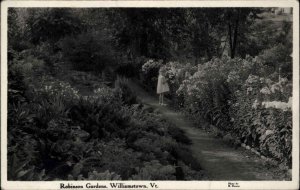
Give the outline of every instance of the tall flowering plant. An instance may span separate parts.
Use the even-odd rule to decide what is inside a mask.
[[[212,124],[220,129],[229,133],[236,137],[239,141],[248,145],[267,157],[271,157],[289,166],[291,162],[291,140],[292,122],[291,118],[292,82],[285,78],[281,78],[276,72],[269,67],[263,64],[259,58],[247,56],[245,59],[224,57],[220,59],[216,58],[203,64],[199,64],[196,72],[184,75],[183,79],[179,80],[179,85],[176,92],[178,97],[183,97],[183,104],[181,105],[188,114],[196,118],[204,117]],[[175,75],[180,77],[180,74]]]
[[[223,88],[224,75],[220,71],[221,65],[223,64],[221,60],[216,59],[209,62],[203,64],[199,64],[195,73],[191,74],[186,72],[185,78],[179,87],[177,91],[178,96],[184,96],[184,109],[189,113],[193,115],[195,114],[199,116],[205,116],[209,112],[211,112],[222,107],[221,100],[225,97],[222,97],[226,88]],[[221,124],[221,121],[215,121]]]
[[[169,84],[170,88],[170,98],[172,99],[173,105],[173,106],[178,107],[182,107],[184,103],[184,98],[182,94],[177,93],[177,91],[180,87],[181,84],[190,76],[197,71],[197,66],[194,66],[189,63],[183,63],[172,61],[170,61],[164,66],[165,70],[165,75]]]
[[[249,67],[248,77],[244,80],[243,77],[236,77],[240,72],[232,73],[228,77],[228,82],[232,89],[235,89],[233,95],[234,98],[230,107],[230,115],[234,131],[242,142],[255,149],[264,156],[271,157],[281,163],[290,166],[291,160],[291,143],[290,141],[292,133],[291,112],[292,83],[285,78],[282,78],[275,72],[267,74],[268,68],[261,66],[257,72],[253,73],[251,67]],[[243,79],[240,87],[238,89],[235,84],[239,79]]]

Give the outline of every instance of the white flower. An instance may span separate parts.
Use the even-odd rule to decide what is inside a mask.
[[[246,79],[246,83],[250,83],[251,84],[257,82],[258,82],[259,78],[258,76],[250,74],[247,80]]]
[[[288,79],[286,78],[280,78],[279,83],[284,84],[288,82]]]
[[[291,108],[291,104],[289,103],[277,101],[272,101],[270,102],[263,102],[262,105],[266,108],[273,108],[280,109],[284,111],[290,110],[288,109]]]
[[[253,88],[252,87],[248,87],[247,90],[247,94],[248,94],[253,91]]]
[[[267,136],[275,133],[274,132],[273,130],[272,130],[266,130],[265,135]]]
[[[291,108],[292,102],[292,97],[289,97],[289,99],[288,103],[290,106]]]
[[[252,105],[252,108],[257,109],[257,108],[259,104],[258,100],[256,99]]]
[[[281,91],[282,93],[283,90],[281,85],[277,83],[271,86],[271,92],[274,93],[277,91]]]
[[[269,85],[271,85],[272,84],[272,80],[270,79],[266,79],[265,82]]]
[[[265,82],[265,78],[261,77],[260,80],[261,83],[264,83]]]
[[[265,94],[271,94],[271,92],[269,88],[267,87],[265,87],[261,89],[260,92],[260,93]]]

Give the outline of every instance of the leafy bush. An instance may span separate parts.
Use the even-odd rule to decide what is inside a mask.
[[[119,77],[115,82],[115,86],[116,90],[120,91],[121,99],[123,103],[127,105],[131,105],[137,103],[136,95],[135,94],[131,89],[129,86],[128,81],[128,79],[122,78]]]
[[[148,89],[152,90],[156,89],[157,81],[158,76],[160,67],[163,65],[163,61],[162,60],[158,60],[158,61],[150,59],[142,66],[142,81]]]
[[[144,167],[140,169],[139,168],[138,174],[133,176],[132,179],[135,180],[176,180],[175,174],[176,170],[175,170],[174,166],[169,165],[165,166],[161,165],[158,160],[154,160],[150,162],[146,162]]]
[[[272,65],[273,67],[277,67],[280,66],[275,64],[282,64],[291,59],[290,54],[291,54],[290,50],[285,47],[284,45],[280,44],[278,45],[273,47],[269,49],[264,50],[260,55],[260,57],[263,61],[264,59],[265,64]]]

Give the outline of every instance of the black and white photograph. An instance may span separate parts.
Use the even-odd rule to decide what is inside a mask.
[[[5,4],[1,11],[1,189],[47,189],[40,184],[53,184],[49,189],[201,189],[252,189],[263,183],[262,188],[275,189],[299,189],[299,183],[299,13],[298,2],[290,0],[278,7],[277,3],[259,6],[239,4],[232,6],[229,1],[223,1],[227,6],[217,6],[193,3],[191,7],[182,2],[173,6],[165,0],[163,6],[145,1],[145,6],[118,2],[103,2],[94,6],[72,2],[74,6],[67,2],[48,5],[51,1],[37,1],[35,7],[21,0],[22,4]],[[207,183],[225,182],[220,185],[211,186]]]

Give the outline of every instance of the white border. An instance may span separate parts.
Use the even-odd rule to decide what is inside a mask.
[[[7,8],[10,7],[93,7],[293,7],[293,93],[293,141],[293,160],[292,181],[113,181],[116,182],[123,182],[128,185],[133,184],[147,184],[154,182],[159,185],[159,189],[298,189],[299,185],[299,3],[296,1],[265,1],[222,1],[217,1],[5,1],[1,3],[1,101],[1,180],[1,189],[26,189],[30,190],[41,189],[59,189],[59,183],[69,183],[73,185],[84,185],[88,182],[95,184],[97,181],[73,181],[31,182],[7,181],[7,107],[7,98],[7,13]],[[228,188],[228,182],[239,182],[240,188]],[[109,181],[98,181],[98,184],[109,186]]]

